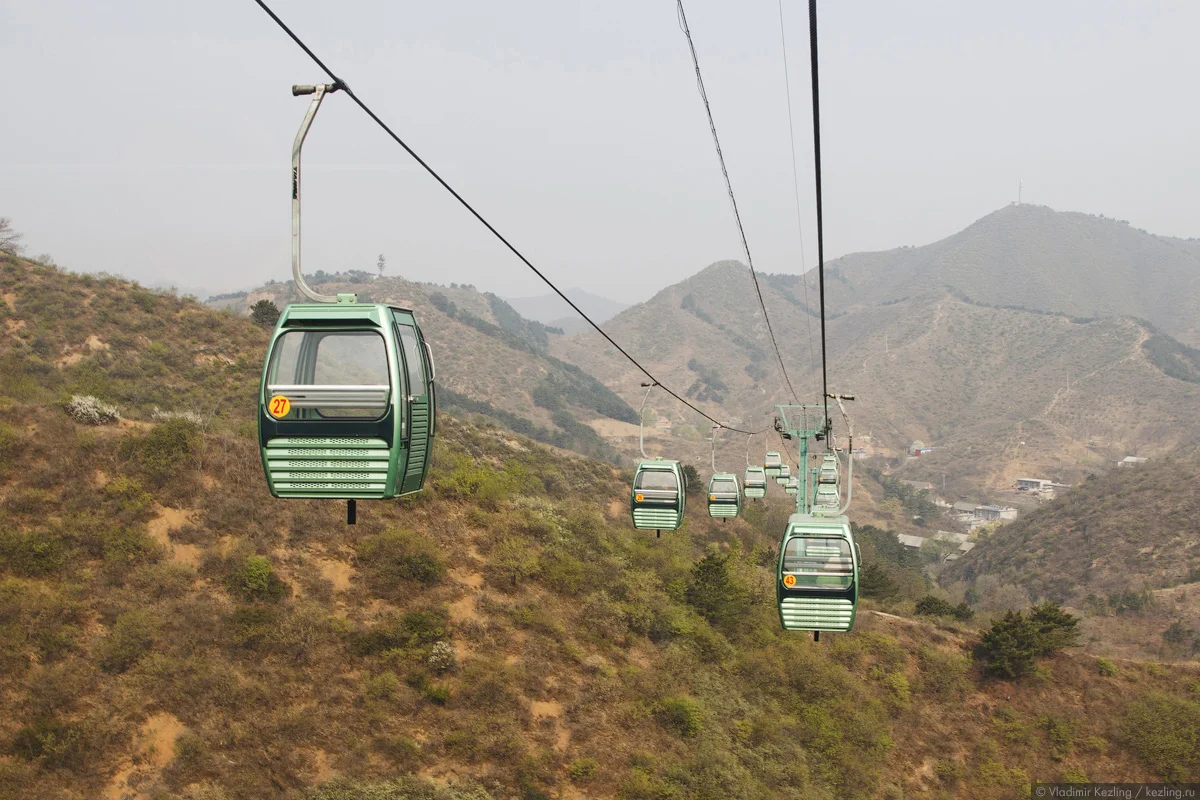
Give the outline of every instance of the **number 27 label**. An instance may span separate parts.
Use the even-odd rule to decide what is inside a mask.
[[[282,418],[288,415],[291,408],[291,402],[286,396],[276,395],[271,398],[268,403],[268,411],[274,418]]]

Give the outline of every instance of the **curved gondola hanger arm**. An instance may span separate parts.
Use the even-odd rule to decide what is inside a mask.
[[[713,474],[717,472],[715,464],[715,447],[716,435],[722,426],[714,425],[711,429],[710,439],[711,445],[711,466]]]
[[[644,460],[650,458],[646,453],[644,447],[644,409],[649,396],[653,389],[659,383],[655,382],[642,382],[641,386],[647,388],[643,401],[639,410],[639,449]]]
[[[300,203],[301,181],[301,152],[304,141],[325,95],[344,87],[339,80],[330,84],[302,85],[292,85],[292,96],[313,96],[294,141],[292,152],[292,208],[291,212],[292,222],[291,250],[293,280],[298,290],[305,296],[318,303],[332,303],[345,302],[342,296],[325,295],[317,292],[307,285],[301,271],[301,207]],[[356,300],[353,295],[346,296],[351,303]]]
[[[848,510],[852,502],[853,482],[853,430],[852,421],[844,405],[844,401],[852,401],[856,399],[854,395],[829,393],[827,397],[836,401],[847,429],[847,459],[848,465],[846,486],[847,486],[845,503],[838,511],[838,515],[844,515]]]

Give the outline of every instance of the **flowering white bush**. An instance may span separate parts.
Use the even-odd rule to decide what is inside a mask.
[[[431,651],[427,659],[427,663],[430,669],[439,674],[453,670],[457,665],[456,652],[454,647],[449,642],[439,641],[432,646]]]
[[[86,396],[74,395],[65,408],[69,415],[79,424],[98,425],[115,424],[121,419],[120,414],[116,407],[105,403],[93,396]]]

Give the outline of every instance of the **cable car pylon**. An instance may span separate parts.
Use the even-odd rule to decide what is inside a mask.
[[[808,467],[809,439],[829,443],[830,423],[824,405],[777,405],[779,430],[784,438],[797,441],[799,470],[795,513],[790,516],[781,541],[777,569],[777,602],[781,625],[786,630],[812,631],[817,642],[821,631],[847,632],[853,628],[858,604],[859,555],[848,520],[844,515],[846,507],[818,505],[819,470]]]

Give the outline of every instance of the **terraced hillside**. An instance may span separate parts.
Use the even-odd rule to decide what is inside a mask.
[[[1025,797],[1033,779],[1200,779],[1200,765],[1186,739],[1200,722],[1200,666],[1109,662],[1070,652],[1044,660],[1037,675],[1015,683],[985,679],[970,657],[978,635],[969,627],[925,623],[867,610],[854,633],[812,641],[778,631],[767,566],[786,508],[756,504],[744,519],[715,523],[693,502],[683,531],[655,540],[627,524],[627,473],[486,425],[444,418],[427,492],[405,501],[363,504],[359,526],[345,527],[340,504],[270,499],[260,478],[251,404],[227,401],[198,421],[182,414],[219,395],[253,391],[255,367],[248,357],[263,334],[250,323],[119,283],[38,271],[21,279],[59,300],[39,307],[12,284],[13,262],[5,262],[0,348],[0,698],[0,797],[247,799],[728,798]],[[63,400],[86,389],[119,406],[123,423],[84,425],[64,411]],[[85,303],[109,329],[73,329],[69,313]]]

